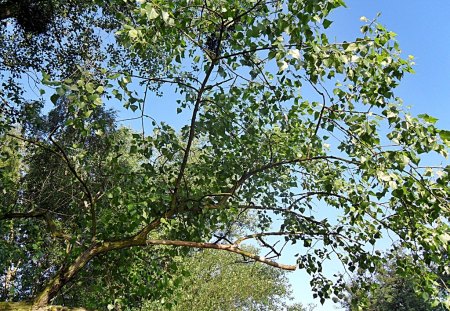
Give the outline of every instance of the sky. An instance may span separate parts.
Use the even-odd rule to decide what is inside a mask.
[[[330,37],[336,36],[336,41],[349,40],[359,35],[359,28],[364,23],[360,21],[360,17],[364,16],[371,20],[381,13],[378,21],[391,31],[395,32],[404,56],[413,55],[415,63],[415,74],[406,75],[397,90],[396,94],[403,99],[405,106],[411,106],[411,113],[415,115],[426,113],[439,119],[437,126],[442,129],[450,130],[450,25],[449,21],[450,11],[450,0],[430,0],[426,1],[412,0],[346,0],[347,8],[339,8],[330,16],[333,23],[330,29]],[[328,300],[322,307],[318,300],[313,300],[309,285],[309,280],[304,272],[296,271],[289,275],[295,300],[304,304],[313,303],[317,305],[316,311],[329,311],[344,310],[337,305]],[[329,269],[338,269],[337,263],[330,262]]]

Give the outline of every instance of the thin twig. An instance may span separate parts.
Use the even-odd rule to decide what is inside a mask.
[[[96,235],[97,225],[95,207],[93,197],[86,183],[77,172],[76,170],[71,163],[69,158],[68,157],[68,156],[62,147],[53,139],[52,135],[49,135],[49,139],[56,147],[61,153],[61,154],[69,169],[74,176],[80,183],[82,185],[83,191],[86,195],[88,197],[91,216],[92,235],[92,239],[94,242]]]

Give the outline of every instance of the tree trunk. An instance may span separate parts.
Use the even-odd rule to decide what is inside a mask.
[[[71,281],[76,274],[93,258],[98,255],[110,251],[135,246],[145,246],[146,244],[145,238],[139,235],[122,240],[106,242],[94,244],[75,259],[70,265],[62,267],[58,273],[51,279],[47,285],[37,296],[34,300],[32,310],[46,310],[45,308],[49,305],[50,301],[54,298],[64,285]]]
[[[101,252],[101,245],[93,245],[88,249],[76,258],[74,262],[68,266],[64,266],[50,281],[47,285],[37,296],[34,301],[33,306],[33,310],[45,310],[44,308],[49,304],[51,299],[54,298],[64,285],[68,283],[76,274],[80,270],[87,264],[90,260]]]

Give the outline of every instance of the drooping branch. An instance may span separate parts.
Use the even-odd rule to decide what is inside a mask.
[[[325,156],[314,156],[310,157],[293,159],[276,162],[269,163],[265,165],[263,165],[248,172],[243,176],[245,180],[258,173],[274,168],[279,167],[283,165],[290,164],[297,164],[306,162],[310,161],[321,160],[334,160],[344,162],[350,164],[358,165],[360,163],[355,161],[335,156],[329,156],[323,155]]]
[[[30,139],[17,135],[10,133],[6,133],[6,137],[7,136],[26,142],[44,149],[61,158],[62,159],[63,159],[62,155],[53,149],[47,146],[43,143],[37,140],[34,140]]]
[[[274,232],[268,232],[256,233],[244,236],[238,239],[238,240],[233,244],[239,246],[243,241],[251,239],[257,239],[262,237],[271,236],[281,236],[296,235],[298,236],[304,234],[301,232],[288,232],[276,231]]]
[[[288,265],[275,262],[266,258],[241,249],[235,245],[227,245],[210,243],[196,242],[185,241],[175,240],[147,240],[147,245],[164,245],[181,246],[194,248],[215,249],[222,250],[239,254],[252,259],[255,261],[259,262],[281,269],[290,271],[294,271],[297,267],[294,265]]]
[[[286,160],[277,162],[271,162],[267,164],[257,167],[248,171],[241,176],[234,184],[228,192],[229,196],[224,197],[219,203],[214,206],[207,207],[209,208],[219,208],[223,206],[228,201],[229,197],[233,196],[236,192],[248,179],[257,174],[274,168],[280,167],[284,165],[291,164],[297,164],[311,161],[324,160],[332,160],[339,161],[355,165],[359,165],[360,163],[355,161],[340,157],[334,156],[328,156],[324,155],[322,156],[316,156]]]
[[[38,296],[34,299],[34,305],[35,311],[47,306],[52,298],[56,296],[63,286],[72,280],[78,272],[82,269],[96,256],[115,250],[139,246],[144,247],[154,245],[161,245],[221,250],[239,254],[255,261],[263,263],[271,266],[277,268],[290,271],[296,270],[296,266],[278,263],[261,256],[252,253],[244,250],[235,245],[227,245],[210,243],[175,240],[152,239],[148,240],[139,234],[118,241],[109,241],[94,244],[77,257],[71,264],[61,269],[51,280]]]
[[[43,143],[37,140],[33,140],[22,137],[11,133],[7,133],[6,135],[19,140],[26,142],[44,149],[59,157],[63,161],[65,162],[70,171],[73,175],[80,183],[84,192],[88,198],[91,215],[92,223],[92,236],[95,237],[96,231],[96,216],[94,204],[94,199],[91,193],[89,188],[86,183],[81,177],[72,164],[66,153],[62,147],[53,139],[52,135],[56,129],[56,127],[48,137],[55,147],[56,147],[57,151],[49,147]],[[2,220],[22,218],[29,218],[44,217],[48,211],[30,211],[32,212],[20,213],[7,213],[0,215],[0,221]]]
[[[199,91],[197,88],[190,84],[186,83],[183,79],[179,78],[163,77],[145,77],[140,75],[132,74],[131,73],[131,77],[140,79],[144,81],[150,82],[154,82],[172,84],[178,85],[192,90],[198,93]],[[115,73],[123,74],[123,72],[117,72]]]
[[[6,220],[23,219],[29,219],[33,218],[42,219],[46,222],[48,229],[52,236],[56,238],[61,238],[69,241],[72,237],[70,235],[59,230],[58,229],[55,223],[51,218],[48,211],[31,211],[29,212],[17,212],[5,213],[0,215],[0,221]]]
[[[238,207],[242,209],[270,211],[285,213],[293,215],[298,218],[300,218],[319,226],[320,225],[322,225],[322,223],[308,216],[299,213],[293,210],[283,208],[266,206],[248,205],[241,205]]]

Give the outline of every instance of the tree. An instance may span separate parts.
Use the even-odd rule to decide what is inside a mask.
[[[48,25],[53,17],[53,2],[48,0],[24,1],[19,2],[15,1],[0,1],[0,19],[15,18],[17,22],[25,31],[37,33],[42,33],[46,31]]]
[[[428,293],[418,293],[415,287],[417,283],[413,276],[407,275],[401,275],[396,272],[401,269],[403,262],[412,260],[408,256],[397,251],[391,256],[387,264],[380,268],[372,275],[360,275],[355,277],[351,283],[349,283],[347,299],[343,305],[348,311],[357,310],[361,310],[361,306],[364,305],[364,310],[373,311],[403,310],[414,311],[443,311],[446,309],[441,305],[433,306],[428,299]],[[445,297],[446,295],[444,286],[441,296]],[[358,284],[364,284],[362,288]]]
[[[105,67],[119,69],[134,70],[139,73],[150,72],[160,67],[157,52],[148,49],[145,59],[139,59],[136,54],[117,43],[114,37],[114,32],[120,28],[122,18],[129,15],[135,6],[124,1],[71,0],[67,1],[51,0],[26,0],[20,1],[0,0],[0,61],[0,79],[2,83],[0,93],[0,99],[1,127],[6,127],[28,116],[19,114],[38,101],[44,100],[33,95],[40,92],[41,72],[51,75],[53,79],[78,78],[80,68],[84,68],[96,73],[96,78],[102,80],[102,75],[98,69]]]
[[[284,271],[258,263],[251,263],[243,261],[242,257],[228,253],[219,253],[208,250],[198,252],[180,262],[180,269],[186,275],[179,277],[180,283],[170,298],[166,298],[170,304],[176,302],[172,310],[280,310],[284,308],[290,294],[288,282]],[[142,310],[167,310],[167,305],[160,301],[152,301],[143,304]]]
[[[2,300],[21,300],[31,293],[39,292],[48,279],[47,271],[52,271],[59,262],[66,262],[72,254],[73,241],[81,242],[86,233],[83,225],[86,215],[76,219],[73,211],[85,205],[86,188],[97,193],[113,184],[126,193],[127,174],[133,174],[140,157],[124,155],[128,148],[130,130],[124,128],[116,129],[113,113],[100,107],[83,121],[95,127],[92,131],[103,132],[101,139],[92,132],[88,135],[83,135],[62,126],[65,121],[67,109],[65,100],[61,99],[55,109],[51,111],[47,117],[30,119],[25,130],[29,142],[37,143],[39,137],[45,137],[55,146],[65,152],[60,155],[44,144],[37,146],[32,144],[27,151],[21,150],[23,157],[17,156],[19,164],[13,166],[15,174],[11,174],[8,170],[4,170],[4,181],[16,182],[8,188],[20,190],[6,193],[3,198],[3,207],[7,209],[20,204],[23,208],[35,211],[27,216],[36,218],[36,223],[24,222],[17,225],[11,222],[0,231],[5,240],[0,252],[3,256],[0,266],[6,273],[1,279],[3,284]],[[140,250],[124,250],[113,254],[103,256],[79,273],[71,286],[58,296],[54,301],[72,305],[82,305],[88,308],[105,306],[117,297],[122,297],[123,302],[131,306],[136,303],[137,297],[151,299],[161,298],[157,287],[162,285],[168,291],[167,282],[172,280],[168,273],[175,273],[169,256],[162,251],[154,250],[151,254]],[[128,229],[116,225],[123,221],[130,213],[129,209],[119,208],[113,212],[105,210],[106,214],[99,212],[96,216],[101,223],[103,217],[108,218],[110,223],[117,222],[114,229],[116,234]],[[77,165],[89,166],[89,184],[81,183],[83,176],[69,174]],[[20,143],[18,133],[13,132],[7,134],[6,139]],[[69,166],[61,165],[60,161],[69,157],[75,161]],[[128,264],[119,271],[113,269],[116,263],[122,261]],[[107,170],[114,169],[122,181],[114,178]],[[20,213],[10,213],[8,217],[17,218],[25,216]],[[136,269],[140,269],[138,277],[130,278]],[[155,261],[165,260],[164,267]],[[5,149],[7,160],[10,154],[9,149]],[[157,264],[142,265],[142,262],[152,262]],[[71,224],[75,226],[67,228],[63,224]],[[112,146],[118,149],[111,153]],[[119,148],[121,144],[127,148]]]
[[[423,155],[433,152],[445,158],[448,152],[450,132],[435,127],[436,118],[426,115],[412,117],[402,106],[393,91],[404,75],[412,70],[412,59],[402,59],[394,34],[375,21],[369,21],[361,27],[362,36],[351,41],[331,42],[325,33],[332,23],[327,17],[331,11],[345,5],[341,0],[231,1],[156,1],[129,2],[129,14],[119,14],[115,42],[127,51],[125,61],[137,66],[114,66],[105,61],[94,67],[82,62],[70,77],[51,72],[42,74],[42,89],[52,93],[50,100],[60,106],[64,121],[37,134],[29,131],[6,135],[31,147],[21,176],[25,181],[17,188],[7,187],[4,192],[16,199],[1,209],[2,236],[13,235],[9,243],[19,251],[24,244],[27,251],[19,252],[15,262],[3,267],[4,271],[22,264],[22,257],[30,264],[16,270],[35,275],[42,285],[26,291],[18,278],[18,300],[33,299],[34,309],[44,308],[54,301],[62,301],[63,293],[79,276],[83,287],[83,276],[94,270],[101,276],[103,259],[116,257],[117,274],[128,272],[130,252],[142,253],[157,271],[157,288],[170,294],[170,269],[159,264],[159,255],[170,258],[186,248],[212,249],[239,254],[251,260],[286,270],[305,269],[310,275],[314,295],[323,303],[326,298],[341,298],[346,283],[340,278],[330,279],[322,269],[324,260],[338,258],[349,271],[359,269],[373,271],[385,261],[375,244],[383,235],[392,233],[414,258],[414,263],[405,263],[403,273],[422,276],[421,289],[437,300],[437,275],[429,266],[449,267],[449,165],[426,167],[420,162]],[[106,103],[123,105],[141,121],[139,133],[124,130],[119,138],[102,117],[93,117]],[[258,214],[253,232],[237,237],[229,236],[229,227],[250,209]],[[147,106],[153,93],[175,103],[173,120]],[[280,252],[288,246],[297,247],[296,265],[278,263]],[[29,118],[2,118],[4,131],[23,128]],[[266,257],[245,250],[244,242],[254,239],[269,251]],[[315,207],[326,210],[335,209],[339,215],[336,221],[317,211]],[[33,256],[48,264],[44,270],[33,269]],[[21,94],[12,93],[5,100],[9,103]],[[148,63],[155,64],[150,70],[138,68]],[[43,170],[49,179],[39,178],[39,169]],[[66,211],[62,217],[58,213],[60,207]],[[276,215],[282,222],[272,222]]]

